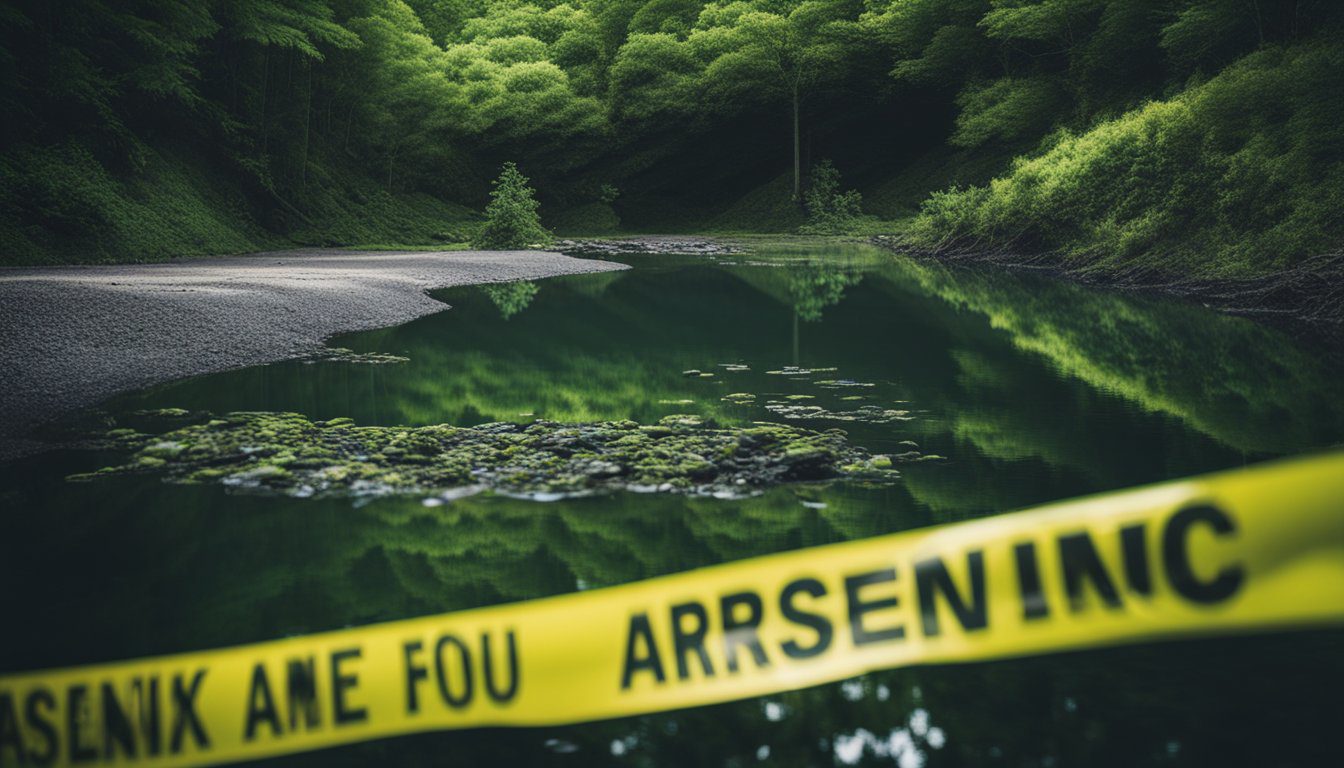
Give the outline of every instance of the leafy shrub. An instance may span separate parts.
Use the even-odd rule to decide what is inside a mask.
[[[950,190],[930,196],[910,231],[917,244],[1006,247],[1057,252],[1074,261],[1113,269],[1135,265],[1208,277],[1248,276],[1286,267],[1337,247],[1344,233],[1337,211],[1344,206],[1344,99],[1344,69],[1338,65],[1344,46],[1336,39],[1285,47],[1271,46],[1249,55],[1210,80],[1166,101],[1153,102],[1076,135],[1063,135],[1039,156],[1017,159],[1009,172],[985,186]]]
[[[512,161],[504,165],[491,193],[491,200],[486,209],[486,223],[473,241],[473,245],[479,248],[502,250],[522,248],[549,242],[550,234],[541,225],[539,214],[539,204],[526,176],[521,173]]]
[[[828,159],[812,168],[809,186],[804,196],[809,222],[800,229],[805,232],[816,234],[833,234],[851,230],[861,215],[861,194],[855,190],[840,191],[840,175]]]

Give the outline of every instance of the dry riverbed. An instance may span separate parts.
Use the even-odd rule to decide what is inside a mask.
[[[179,378],[307,355],[320,350],[323,340],[335,334],[395,325],[447,308],[425,292],[438,288],[624,269],[623,265],[538,251],[362,252],[325,249],[307,249],[242,256],[200,259],[164,264],[0,269],[0,459],[41,448],[25,436],[44,422],[92,405],[112,395]]]

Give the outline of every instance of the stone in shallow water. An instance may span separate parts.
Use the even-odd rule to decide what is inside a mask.
[[[489,490],[536,499],[554,499],[621,489],[732,497],[751,494],[778,483],[851,477],[887,482],[897,477],[888,460],[851,445],[841,430],[816,431],[772,423],[742,428],[718,428],[689,415],[669,416],[652,425],[621,421],[570,424],[540,421],[527,425],[500,422],[465,428],[442,425],[419,427],[361,427],[344,418],[315,422],[295,413],[239,412],[156,436],[124,435],[121,443],[136,450],[126,463],[69,479],[85,481],[108,475],[155,473],[179,483],[219,483],[238,490],[308,496],[439,492],[451,489]],[[447,493],[438,498],[450,501],[457,494]]]

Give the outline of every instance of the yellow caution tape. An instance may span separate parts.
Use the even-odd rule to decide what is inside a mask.
[[[1344,624],[1344,454],[1337,453],[1041,507],[1035,510],[763,557],[591,592],[210,651],[0,677],[0,762],[6,765],[109,764],[188,766],[257,758],[413,732],[475,726],[571,723],[710,704],[840,680],[871,670],[920,663],[973,661],[1176,637]]]

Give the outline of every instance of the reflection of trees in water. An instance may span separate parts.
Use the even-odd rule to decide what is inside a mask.
[[[871,394],[903,400],[929,413],[896,428],[850,423],[851,439],[874,450],[901,451],[894,443],[907,437],[954,460],[944,467],[910,467],[905,485],[939,513],[951,518],[1236,464],[1245,457],[1303,450],[1344,437],[1344,409],[1322,364],[1276,331],[1186,305],[1149,301],[997,272],[957,270],[886,256],[876,263],[791,267],[725,266],[663,267],[567,278],[547,284],[547,296],[508,323],[497,322],[493,300],[477,288],[457,289],[445,298],[459,310],[342,342],[362,349],[404,351],[414,362],[396,371],[306,366],[289,376],[280,365],[249,369],[160,391],[152,404],[218,410],[257,408],[300,411],[317,418],[352,415],[359,423],[416,424],[545,418],[578,421],[630,418],[647,423],[677,409],[730,424],[762,417],[758,412],[721,403],[720,395],[735,391],[768,392],[785,384],[762,370],[787,360],[789,315],[826,309],[825,320],[802,325],[802,346],[813,364],[842,366],[835,378],[864,373],[880,384]],[[756,363],[752,371],[689,379],[681,371],[740,359]],[[244,392],[266,392],[269,401],[227,399]],[[209,381],[219,382],[213,391],[191,389]]]
[[[128,479],[112,498],[88,485],[69,484],[41,499],[21,496],[13,500],[33,513],[13,531],[40,552],[60,545],[81,569],[63,569],[36,589],[10,596],[1,606],[16,613],[77,595],[88,574],[116,571],[119,579],[43,628],[43,638],[67,638],[71,648],[52,647],[50,664],[76,663],[85,644],[76,626],[93,618],[112,626],[100,650],[114,658],[253,641],[374,621],[417,616],[618,584],[772,552],[882,533],[929,523],[899,487],[865,489],[838,485],[786,487],[740,501],[622,493],[550,504],[499,497],[473,497],[430,509],[414,498],[383,498],[356,508],[346,499],[305,500],[228,494],[218,488],[166,486],[150,478]],[[15,637],[5,643],[15,662],[49,652],[39,638]],[[82,535],[73,542],[55,509],[97,510],[81,519]],[[12,559],[0,572],[39,566]],[[804,507],[802,500],[824,503],[825,508]]]
[[[504,283],[488,284],[480,286],[483,292],[498,309],[502,316],[506,320],[526,309],[539,291],[539,287],[536,283],[529,281],[518,281]]]
[[[863,274],[855,269],[836,267],[819,262],[809,262],[803,265],[787,269],[788,289],[798,318],[805,321],[816,322],[822,320],[822,309],[839,303],[843,299],[845,289],[858,284],[863,280]]]
[[[1006,333],[1016,349],[1047,361],[1055,370],[1087,385],[1092,391],[1117,396],[1149,412],[1169,415],[1232,449],[1255,454],[1281,454],[1334,444],[1344,437],[1344,405],[1321,359],[1277,330],[1180,302],[1151,301],[1050,280],[1026,279],[1000,272],[956,270],[921,262],[897,260],[880,271],[897,283],[916,286],[958,308],[984,315],[993,328]],[[967,372],[968,376],[991,382],[1003,372]]]

